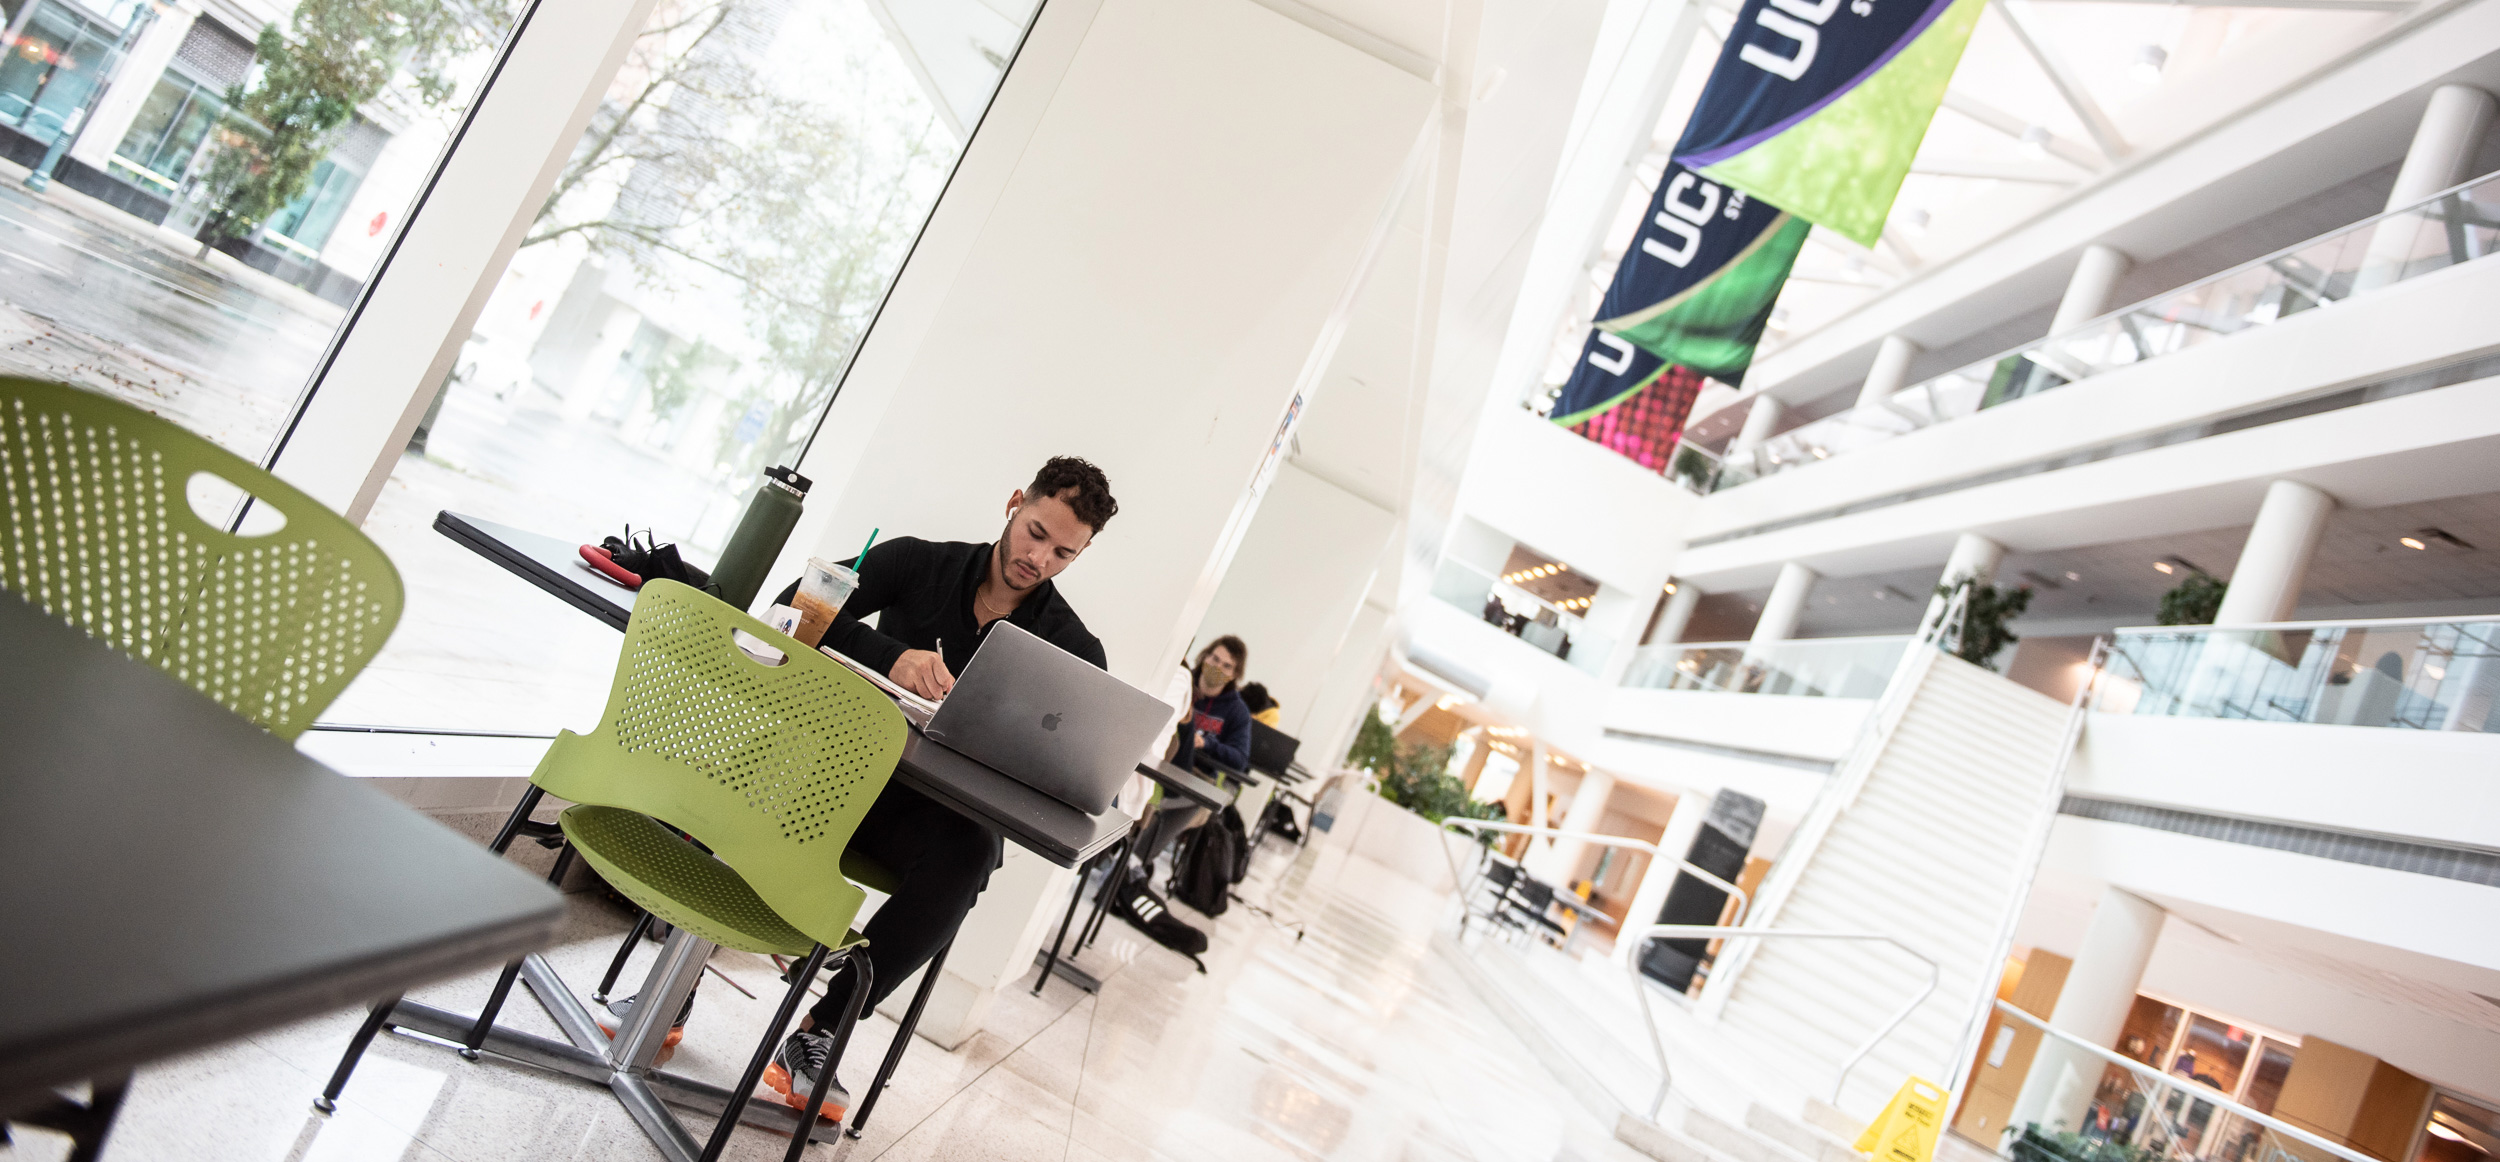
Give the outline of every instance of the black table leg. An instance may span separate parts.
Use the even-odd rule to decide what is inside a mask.
[[[951,941],[940,949],[923,969],[923,977],[873,1080],[850,1121],[846,1133],[850,1138],[857,1139],[896,1068],[916,1029],[951,947]]]
[[[23,1124],[49,1129],[69,1135],[73,1141],[67,1162],[95,1162],[100,1157],[127,1092],[131,1077],[127,1070],[119,1073],[91,1079],[91,1098],[84,1104],[57,1097],[45,1106],[12,1114],[10,1118]]]
[[[1077,951],[1091,947],[1097,938],[1106,918],[1109,904],[1124,881],[1128,862],[1139,830],[1134,825],[1115,850],[1111,874],[1097,892],[1094,909],[1086,927],[1081,931]]]
[[[1044,963],[1032,991],[1032,995],[1038,996],[1054,970],[1058,968],[1060,955],[1070,928],[1083,901],[1083,884],[1093,864],[1079,868],[1066,912],[1046,954]]]

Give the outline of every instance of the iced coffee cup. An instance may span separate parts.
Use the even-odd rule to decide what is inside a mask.
[[[810,558],[803,572],[793,603],[801,618],[792,637],[811,647],[819,645],[842,606],[857,585],[857,574],[850,568],[818,558]]]

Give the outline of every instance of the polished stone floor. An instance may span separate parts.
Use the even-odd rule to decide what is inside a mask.
[[[1272,919],[1237,906],[1212,924],[1206,974],[1114,920],[1082,963],[1107,978],[1098,996],[1054,980],[1035,998],[1027,982],[1003,995],[984,1032],[951,1053],[917,1042],[861,1141],[811,1148],[811,1159],[1447,1159],[1460,1160],[1635,1159],[1525,1051],[1430,940],[1446,899],[1319,836],[1307,849],[1267,843],[1241,894],[1272,909]],[[393,1036],[379,1040],[332,1118],[308,1109],[355,1020],[344,1012],[144,1069],[105,1157],[115,1162],[146,1160],[639,1160],[659,1157],[602,1089],[492,1059],[468,1065],[443,1048]],[[713,964],[758,1000],[707,976],[685,1044],[670,1068],[729,1083],[768,1016],[775,970],[763,959],[723,951]],[[578,894],[555,967],[585,992],[606,963],[625,920],[596,898]],[[840,1074],[857,1087],[891,1038],[893,1024],[873,1018]],[[418,994],[445,1007],[474,1010],[490,980],[483,974]],[[50,1162],[64,1153],[61,1139],[27,1133],[0,1161]],[[779,1158],[787,1139],[743,1129],[730,1154],[741,1159]],[[533,1004],[516,998],[511,1023],[555,1035]]]

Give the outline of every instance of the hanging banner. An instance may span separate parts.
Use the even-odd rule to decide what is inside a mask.
[[[1554,423],[1566,427],[1577,426],[1619,404],[1644,389],[1669,367],[1654,355],[1602,330],[1591,330],[1570,379],[1564,385],[1549,416]]]
[[[1872,248],[1980,15],[1985,0],[1746,0],[1672,158],[1677,162]]]
[[[1661,363],[1680,366],[1732,385],[1741,384],[1770,313],[1810,227],[1805,220],[1670,163],[1598,312],[1597,329],[1647,352]],[[1575,387],[1591,367],[1601,371],[1622,360],[1619,352],[1593,335],[1573,380]],[[1574,398],[1569,388],[1554,413],[1559,422],[1577,422],[1602,402],[1588,396]],[[1620,383],[1616,401],[1639,389],[1645,380]]]

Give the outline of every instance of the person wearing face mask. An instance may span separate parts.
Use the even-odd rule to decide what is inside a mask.
[[[1053,578],[1072,564],[1119,509],[1102,471],[1083,459],[1057,456],[1044,464],[1027,487],[1012,492],[1005,503],[1006,526],[993,543],[936,542],[905,536],[885,540],[851,563],[860,580],[823,637],[821,644],[886,674],[893,682],[927,698],[942,699],[993,626],[1005,620],[1098,667],[1106,666],[1105,650],[1054,586]],[[862,820],[849,846],[895,875],[901,887],[864,927],[873,979],[861,1011],[870,1011],[949,942],[1000,860],[1001,839],[988,828],[895,781],[889,783]],[[754,1097],[802,1110],[821,1070],[831,1067],[829,1034],[848,1001],[855,978],[847,969],[834,975],[824,996],[776,1055]],[[836,1081],[829,1091],[821,1116],[838,1122],[848,1110],[849,1096]],[[599,1022],[613,1034],[636,998],[613,1001]],[[795,601],[796,582],[774,599],[785,606]],[[861,620],[870,613],[880,617],[873,629]]]
[[[1194,757],[1201,754],[1233,770],[1246,769],[1252,717],[1234,682],[1246,662],[1246,647],[1239,637],[1224,634],[1203,648],[1190,672],[1190,707],[1182,715],[1165,752],[1165,760],[1186,769],[1194,769]],[[1135,879],[1145,876],[1166,846],[1187,829],[1204,821],[1211,812],[1195,803],[1164,801],[1134,847],[1129,875]]]

